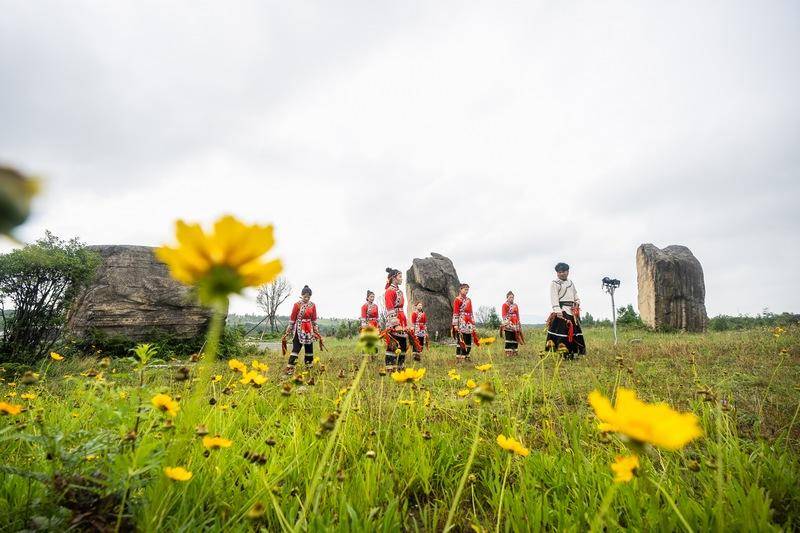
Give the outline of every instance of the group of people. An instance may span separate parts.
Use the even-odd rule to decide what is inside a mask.
[[[429,345],[427,318],[422,301],[415,301],[409,324],[405,311],[405,299],[401,288],[403,274],[395,268],[386,268],[387,278],[384,290],[385,326],[380,330],[380,314],[375,293],[368,289],[365,302],[361,308],[361,328],[377,328],[386,345],[385,368],[388,373],[404,369],[407,351],[411,348],[413,360],[420,361],[424,347]],[[580,303],[574,283],[569,278],[569,266],[561,261],[555,267],[556,279],[551,282],[550,292],[552,309],[547,321],[546,351],[559,351],[568,361],[587,352],[580,324]],[[301,297],[293,306],[284,339],[292,338],[292,348],[286,368],[286,374],[293,374],[301,349],[305,351],[304,362],[307,367],[313,363],[314,340],[322,341],[317,322],[316,305],[310,299],[313,292],[306,284],[301,291]],[[451,334],[455,342],[456,362],[470,361],[472,347],[481,343],[473,317],[472,301],[468,296],[470,286],[463,282],[453,303]],[[504,352],[510,357],[518,355],[520,345],[524,343],[519,307],[514,300],[514,293],[509,291],[501,308],[501,335],[505,341]]]

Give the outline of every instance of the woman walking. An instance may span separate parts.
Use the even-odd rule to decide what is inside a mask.
[[[513,292],[509,291],[507,294],[507,300],[503,303],[501,311],[502,317],[502,323],[501,328],[505,341],[505,354],[508,356],[514,356],[518,355],[519,344],[524,343],[521,326],[519,309],[518,305],[514,302],[515,297]]]
[[[416,340],[413,335],[409,335],[407,319],[404,310],[404,296],[399,286],[402,282],[402,273],[398,270],[390,267],[386,269],[387,275],[384,297],[386,313],[386,328],[382,333],[386,345],[385,370],[389,373],[394,372],[398,369],[403,370],[409,342],[416,344]]]
[[[361,308],[361,328],[371,327],[378,328],[379,326],[379,312],[377,304],[374,303],[375,297],[375,293],[369,290],[367,292],[366,301]]]
[[[292,334],[292,350],[285,371],[287,375],[293,374],[301,348],[305,350],[304,362],[307,369],[313,364],[313,341],[321,338],[317,325],[317,312],[315,304],[310,299],[313,292],[306,284],[301,291],[301,299],[294,304],[285,335]]]
[[[427,317],[424,311],[423,304],[421,301],[417,301],[414,312],[412,312],[411,319],[412,325],[413,323],[414,334],[417,340],[413,347],[413,357],[414,361],[421,361],[421,354],[428,338],[427,327]]]
[[[478,338],[472,314],[472,305],[471,300],[467,295],[470,288],[468,284],[464,283],[460,285],[459,294],[454,301],[451,332],[457,343],[456,350],[456,360],[459,362],[471,359],[470,353],[473,340],[478,344]]]

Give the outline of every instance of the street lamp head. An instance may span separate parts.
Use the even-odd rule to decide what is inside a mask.
[[[611,278],[609,277],[603,277],[602,282],[603,288],[607,290],[611,289],[615,289],[619,287],[620,285],[620,280]]]

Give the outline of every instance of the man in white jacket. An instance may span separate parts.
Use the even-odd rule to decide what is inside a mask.
[[[580,303],[574,283],[569,279],[569,265],[560,261],[555,267],[557,279],[552,281],[550,289],[552,311],[547,322],[547,331],[546,350],[558,351],[562,352],[565,359],[573,360],[577,354],[582,355],[586,353],[585,343],[580,324]]]

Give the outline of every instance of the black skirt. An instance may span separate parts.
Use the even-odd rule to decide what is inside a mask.
[[[518,344],[516,335],[516,331],[506,330],[504,331],[505,341],[505,350],[518,350]]]
[[[563,313],[564,319],[554,313],[549,318],[547,326],[546,350],[557,351],[563,345],[569,354],[578,354],[582,355],[586,353],[586,349],[585,342],[580,324],[575,319],[571,314]]]

